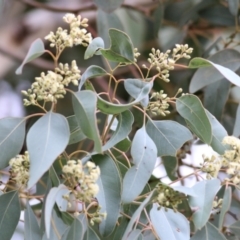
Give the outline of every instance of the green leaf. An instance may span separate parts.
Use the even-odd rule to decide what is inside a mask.
[[[235,137],[239,137],[240,135],[240,104],[239,104],[237,109],[235,121],[233,132],[233,134]]]
[[[88,229],[84,237],[84,240],[101,240],[101,236],[100,235],[97,231],[97,230],[92,227],[90,226],[92,225],[88,225]]]
[[[107,101],[103,99],[99,96],[98,97],[97,95],[98,99],[97,105],[101,112],[108,114],[118,114],[125,111],[129,109],[134,105],[138,103],[147,96],[151,90],[151,85],[148,84],[144,86],[138,96],[133,102],[126,104],[114,104]],[[92,91],[95,91],[94,87],[92,85],[88,80],[85,85],[87,90],[88,89]]]
[[[239,0],[228,0],[228,7],[231,14],[236,17],[238,16],[239,4]]]
[[[58,194],[68,188],[62,184],[57,187],[53,187],[49,192],[46,198],[46,200],[44,212],[45,227],[46,231],[46,235],[49,239],[51,226],[52,213],[53,207],[56,201]]]
[[[127,111],[122,112],[119,116],[118,121],[118,125],[116,131],[115,130],[109,141],[103,146],[102,150],[105,151],[116,145],[118,143],[123,140],[128,136],[132,129],[132,125],[134,121],[134,120],[133,116],[131,112],[127,110]]]
[[[69,123],[70,133],[70,137],[68,145],[70,145],[81,141],[85,139],[86,137],[80,128],[78,124],[78,121],[75,115],[73,115],[68,117],[67,116],[68,125]]]
[[[121,6],[124,1],[125,0],[93,0],[94,2],[97,6],[98,7],[104,11],[109,12],[113,11]]]
[[[18,74],[16,75],[22,74],[22,70],[25,64],[37,58],[42,55],[45,51],[44,45],[43,41],[39,38],[35,40],[31,45],[25,58],[22,63],[18,68],[15,73]]]
[[[59,114],[51,112],[49,112],[39,119],[35,123],[30,129],[27,135],[27,148],[29,153],[30,159],[30,177],[28,183],[28,189],[32,187],[50,167],[56,159],[65,149],[69,141],[70,132],[69,127],[67,121],[65,117]]]
[[[54,187],[58,187],[60,184],[60,179],[59,179],[57,174],[53,166],[51,166],[49,170],[49,176],[52,182],[52,184]]]
[[[97,24],[97,31],[100,37],[104,40],[105,46],[107,48],[111,47],[110,46],[110,40],[108,34],[109,29],[113,28],[125,31],[125,28],[123,27],[122,18],[122,14],[120,17],[117,13],[119,9],[113,12],[109,13],[107,13],[103,11],[100,9],[98,9],[97,12],[97,16],[96,20]]]
[[[220,240],[226,240],[226,239],[222,233],[212,224],[209,222],[207,222],[205,226],[200,230],[199,230],[195,233],[191,239],[192,240],[211,240],[215,239]]]
[[[205,76],[206,73],[202,72],[201,75],[201,83],[199,78],[193,78],[190,85],[189,90],[191,93],[195,92],[203,87],[209,84],[219,80],[223,78],[222,77],[216,76],[211,79],[212,72],[215,72],[210,68],[209,70],[209,67],[213,67],[223,76],[229,81],[235,85],[240,87],[240,77],[234,72],[228,68],[212,62],[212,61],[201,58],[194,58],[190,61],[189,65],[189,68],[194,68],[207,67],[207,71],[206,71],[209,75]],[[208,79],[207,80],[207,84],[206,85],[206,80],[204,82],[203,79]],[[239,64],[238,66],[237,70],[239,68]],[[195,82],[198,81],[197,83]]]
[[[26,209],[24,211],[24,239],[27,240],[41,240],[42,238],[42,233],[39,226],[35,215],[31,207],[27,201],[26,205]]]
[[[226,145],[223,144],[222,141],[225,136],[228,136],[228,134],[226,130],[225,129],[211,113],[206,110],[206,113],[211,125],[212,131],[212,140],[210,145],[213,149],[215,151],[220,154],[222,154],[224,153],[226,149]]]
[[[128,239],[133,240],[137,240],[142,239],[141,231],[142,232],[140,229],[136,229],[132,231],[131,232],[128,237]]]
[[[189,91],[192,93],[197,91],[204,87],[217,81],[223,79],[223,77],[221,73],[216,69],[215,68],[204,61],[202,64],[204,65],[208,65],[208,67],[200,67],[195,73],[192,79],[190,84]],[[221,51],[220,51],[213,55],[209,58],[210,61],[223,66],[230,69],[235,72],[235,71],[239,69],[240,65],[240,54],[238,51],[231,49],[225,49]],[[196,66],[199,66],[197,60]]]
[[[137,131],[132,141],[131,154],[134,166],[129,169],[125,175],[123,181],[123,188],[122,199],[123,203],[129,203],[133,201],[142,191],[147,183],[152,174],[153,169],[154,169],[157,157],[157,150],[156,146],[152,140],[148,135],[146,131],[145,126]]]
[[[81,78],[81,80],[79,86],[79,91],[88,79],[100,76],[104,76],[108,74],[104,69],[100,67],[95,65],[91,65],[91,66],[87,68]]]
[[[201,102],[200,101],[197,96],[191,95],[184,95],[176,100],[176,108],[178,112],[185,120],[192,131],[204,142],[208,144],[211,144],[212,140],[212,131],[210,122],[203,107]]]
[[[119,215],[121,199],[121,190],[122,190],[120,174],[116,165],[113,160],[107,155],[93,155],[92,158],[94,162],[98,165],[101,171],[100,179],[98,179],[99,191],[96,197],[101,207],[101,212],[107,212],[107,218],[101,222],[100,227],[100,231],[103,236],[108,236],[113,231],[117,221]]]
[[[94,141],[94,151],[97,152],[102,152],[102,147],[101,140],[99,135],[96,116],[96,112],[97,98],[96,93],[93,92],[88,90],[78,92],[74,93],[73,98],[73,106],[75,114],[76,117],[79,125],[85,135],[90,139]]]
[[[124,139],[115,145],[114,148],[115,148],[121,151],[126,153],[129,149],[131,145],[131,141],[127,138]],[[112,153],[116,156],[122,155],[121,154],[121,153],[113,149],[111,149]]]
[[[136,79],[125,79],[124,84],[125,89],[131,97],[132,96],[135,100],[138,97],[143,88],[147,85],[149,85],[149,88],[152,88],[153,86],[153,82],[143,82],[142,80]],[[141,104],[143,107],[147,107],[149,102],[149,97],[147,96],[141,100]]]
[[[154,189],[148,196],[141,204],[137,209],[132,216],[128,225],[126,229],[122,238],[122,240],[129,240],[128,237],[129,233],[131,232],[133,227],[135,223],[139,218],[141,214],[141,213],[146,206],[156,197],[157,193]]]
[[[177,179],[176,175],[176,171],[178,167],[178,161],[176,157],[170,156],[162,156],[162,161],[164,166],[167,173],[167,175],[170,179],[171,180],[173,181]]]
[[[74,220],[71,226],[67,236],[67,239],[76,240],[82,240],[84,236],[84,233],[82,224],[78,219],[74,219]]]
[[[167,209],[167,211],[162,207],[159,211],[158,209],[159,205],[155,204],[154,204],[150,212],[150,218],[154,228],[158,236],[161,240],[184,240],[189,239],[190,233],[190,226],[188,221],[184,215],[183,215],[179,212],[175,212],[171,209]]]
[[[192,219],[196,228],[196,229],[200,229],[205,225],[209,218],[211,213],[213,201],[216,195],[216,194],[220,188],[221,183],[219,179],[211,179],[213,180],[208,180],[202,181],[197,183],[192,187],[195,192],[197,196],[195,197],[190,196],[189,199],[190,206],[195,210],[194,215],[193,213]]]
[[[197,197],[197,195],[194,190],[194,189],[183,186],[174,186],[172,187],[174,190],[189,196]]]
[[[158,156],[176,156],[177,150],[182,147],[183,144],[193,138],[191,133],[187,128],[176,122],[168,120],[157,121],[149,120],[147,123],[146,128],[147,132],[150,137],[154,142],[156,145],[158,152]],[[181,136],[181,138],[177,137],[176,132],[178,136]]]
[[[128,35],[121,31],[116,29],[110,29],[109,32],[110,40],[111,44],[109,49],[102,49],[100,50],[103,56],[107,59],[114,62],[130,63],[134,62],[134,49],[131,40]]]
[[[84,55],[84,59],[88,59],[92,57],[94,55],[99,55],[99,49],[103,49],[104,47],[104,42],[102,38],[100,37],[96,37],[98,38],[94,38],[90,44],[88,46],[86,50]]]
[[[64,195],[69,195],[70,191],[66,188],[63,188],[59,190],[55,198],[55,201],[57,205],[59,210],[62,212],[66,212],[68,207],[68,203],[66,199],[63,198]]]
[[[21,209],[18,195],[18,191],[11,191],[0,195],[0,232],[1,240],[10,240],[16,228],[19,221]]]
[[[232,195],[232,189],[231,187],[226,185],[225,188],[223,199],[221,210],[219,218],[219,222],[218,224],[219,230],[221,230],[223,226],[225,216],[229,209],[231,205]]]
[[[0,119],[0,150],[1,154],[0,165],[0,169],[2,169],[8,166],[10,159],[16,156],[20,151],[23,145],[25,134],[25,119],[23,118],[2,118],[4,119]]]
[[[209,110],[209,112],[213,114],[219,121],[221,120],[224,108],[225,105],[229,95],[229,91],[231,86],[231,83],[225,79],[222,79],[210,84],[204,88],[204,95],[203,104],[205,108]]]

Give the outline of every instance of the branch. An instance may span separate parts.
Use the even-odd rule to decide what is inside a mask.
[[[97,6],[94,3],[90,2],[78,7],[73,8],[61,7],[56,6],[42,3],[34,0],[20,0],[20,2],[36,8],[39,8],[54,12],[68,12],[75,13],[92,10],[97,10]],[[122,4],[122,7],[135,10],[140,12],[146,15],[149,15],[150,11],[151,11],[158,5],[154,3],[154,4],[147,8],[146,6],[136,6],[129,4]]]

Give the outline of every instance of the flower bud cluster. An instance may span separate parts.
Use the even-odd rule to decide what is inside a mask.
[[[186,58],[189,59],[191,54],[193,50],[192,48],[189,48],[187,44],[183,45],[176,44],[175,46],[176,46],[173,50],[172,54],[171,55],[171,50],[167,50],[165,53],[160,51],[159,49],[152,48],[151,52],[149,55],[148,62],[151,64],[148,68],[145,64],[141,67],[148,69],[150,71],[154,66],[156,70],[157,70],[159,74],[158,77],[163,80],[163,81],[168,82],[170,81],[169,76],[169,71],[174,69],[175,62],[182,58]]]
[[[80,201],[90,203],[92,200],[97,194],[99,190],[99,188],[96,182],[100,175],[100,171],[99,167],[94,164],[95,163],[88,161],[83,167],[81,160],[68,160],[67,165],[63,166],[63,176],[66,181],[66,185],[71,189],[71,193],[74,194],[75,198]]]
[[[158,191],[158,195],[153,201],[153,202],[157,202],[160,206],[160,207],[171,208],[175,211],[177,210],[178,205],[182,203],[183,198],[182,194],[177,191],[176,191],[167,185],[161,184],[161,183],[156,186],[157,193]]]
[[[103,219],[106,219],[107,215],[107,214],[105,211],[104,213],[100,212],[101,208],[99,205],[97,209],[93,214],[89,214],[90,218],[90,223],[92,226],[96,223],[98,224],[102,222]]]
[[[165,116],[171,112],[167,110],[169,106],[168,102],[170,99],[171,98],[167,97],[167,93],[166,95],[162,89],[160,92],[154,92],[151,97],[150,99],[154,99],[157,101],[151,101],[148,106],[148,108],[151,112],[154,115],[158,115]]]
[[[27,106],[32,105],[36,105],[38,101],[52,102],[55,103],[57,102],[57,99],[63,98],[66,93],[64,87],[70,85],[68,84],[72,82],[74,85],[78,85],[78,81],[81,76],[75,60],[73,60],[71,64],[71,69],[68,64],[64,64],[60,63],[58,68],[55,69],[55,72],[49,70],[47,74],[42,72],[40,76],[35,78],[36,81],[31,85],[31,88],[26,91],[22,91],[22,94],[28,97],[28,99],[24,99],[24,105]]]
[[[63,30],[60,26],[57,30],[56,33],[51,32],[44,38],[49,41],[50,41],[50,45],[51,47],[55,47],[60,51],[61,51],[66,47],[73,47],[73,45],[82,45],[86,47],[88,46],[88,45],[92,40],[92,38],[91,33],[87,33],[87,30],[85,29],[88,25],[88,19],[84,18],[82,19],[80,15],[76,17],[74,14],[68,13],[63,18],[64,21],[69,24],[70,28],[70,32],[68,34],[68,30],[64,29]]]
[[[25,151],[24,155],[18,155],[10,160],[9,162],[9,166],[11,167],[10,173],[11,171],[12,178],[16,183],[19,186],[23,188],[25,188],[29,179],[29,172],[30,164],[28,151]]]
[[[213,156],[210,158],[206,158],[204,161],[203,168],[202,166],[202,171],[207,172],[207,177],[209,178],[213,177],[217,177],[219,171],[221,167],[225,168],[226,172],[229,176],[230,177],[224,179],[226,180],[224,181],[231,182],[236,185],[240,185],[240,140],[237,138],[233,136],[228,136],[223,139],[223,144],[227,144],[229,149],[225,150],[224,154],[218,157]]]
[[[189,59],[191,58],[190,54],[193,52],[193,48],[189,48],[188,44],[182,45],[178,44],[174,45],[177,46],[173,49],[172,58],[173,58],[175,62],[180,59],[183,58]]]
[[[137,58],[142,54],[139,53],[137,48],[134,48],[134,61],[137,62]]]
[[[219,158],[213,155],[211,158],[207,157],[203,155],[204,163],[201,169],[202,171],[207,173],[207,179],[216,178],[222,165],[222,161],[221,158]]]
[[[227,150],[226,150],[224,154],[222,156],[222,165],[225,169],[226,167],[226,173],[229,174],[230,178],[225,179],[225,181],[230,181],[236,185],[239,185],[240,183],[240,139],[237,138],[233,136],[228,136],[223,139],[223,143],[229,146],[231,148]]]

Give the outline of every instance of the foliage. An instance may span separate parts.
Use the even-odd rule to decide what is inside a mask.
[[[36,78],[29,89],[22,91],[24,98],[23,102],[26,107],[36,107],[40,111],[22,118],[8,118],[0,119],[0,174],[8,176],[0,194],[0,235],[3,240],[11,239],[20,217],[21,210],[24,210],[24,226],[26,239],[153,239],[233,239],[239,236],[239,218],[231,213],[237,208],[239,214],[240,153],[239,126],[240,111],[238,106],[235,125],[226,127],[221,120],[222,110],[225,105],[230,87],[240,90],[240,78],[236,72],[239,67],[239,51],[226,48],[234,43],[238,31],[231,36],[224,49],[207,58],[194,57],[190,60],[192,54],[197,55],[189,45],[175,42],[169,47],[165,43],[165,50],[151,48],[146,61],[139,61],[140,54],[129,35],[120,29],[110,28],[108,32],[109,39],[98,37],[92,39],[92,35],[87,31],[88,19],[69,13],[62,18],[69,26],[69,30],[60,27],[54,32],[50,32],[45,38],[50,44],[50,48],[44,46],[42,40],[38,39],[33,42],[24,60],[15,73],[21,74],[24,65],[43,54],[49,54],[54,63],[54,68]],[[196,1],[195,5],[188,3],[193,1],[170,1],[165,8],[166,18],[182,26],[197,12],[214,22],[212,15],[202,11],[210,4],[224,12],[223,5],[218,5],[213,2]],[[203,164],[195,167],[193,172],[183,176],[179,175],[179,168],[195,139],[212,147],[219,155],[203,156]],[[61,62],[61,56],[69,49],[78,46],[85,47],[84,57],[87,61],[100,56],[105,64],[89,64],[82,74],[75,59],[71,59],[71,64]],[[179,83],[173,91],[169,91],[167,86],[172,83],[170,74],[176,69],[195,70],[189,86],[190,95]],[[160,157],[171,182],[167,184],[152,175],[157,162]],[[95,0],[95,4],[103,10],[110,12],[118,8],[124,1],[116,1],[112,5],[105,1]],[[58,110],[68,95],[71,95],[71,107],[73,114],[65,115]],[[229,1],[229,15],[237,17],[238,1]],[[119,77],[119,72],[123,69],[134,69],[135,77]],[[184,180],[194,175],[198,181],[191,187],[184,186]],[[216,87],[224,95],[219,104],[212,101],[212,95],[216,96]],[[177,7],[187,14],[177,17],[170,13]],[[120,98],[117,93],[122,87],[128,96],[127,101]],[[108,82],[104,91],[95,83],[96,80]],[[116,19],[117,13],[113,12],[104,17]],[[26,128],[27,122],[38,117],[30,127]],[[79,87],[77,91],[72,91],[71,84]],[[37,199],[37,204],[32,205],[30,199]],[[235,136],[228,136],[229,129],[233,132]],[[232,216],[231,222],[227,218],[228,214]],[[20,153],[22,146],[26,151]],[[104,14],[100,9],[99,15]]]

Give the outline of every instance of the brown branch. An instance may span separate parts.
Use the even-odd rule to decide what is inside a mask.
[[[96,10],[97,8],[97,7],[94,3],[90,2],[78,7],[73,8],[61,7],[56,6],[52,5],[46,4],[32,0],[20,0],[20,2],[36,8],[39,8],[54,12],[68,12],[75,13],[92,10]],[[129,4],[122,4],[122,7],[135,10],[141,12],[146,15],[149,15],[149,12],[153,9],[156,7],[156,4],[154,4],[154,8],[151,5],[148,9],[146,6],[136,6]]]

